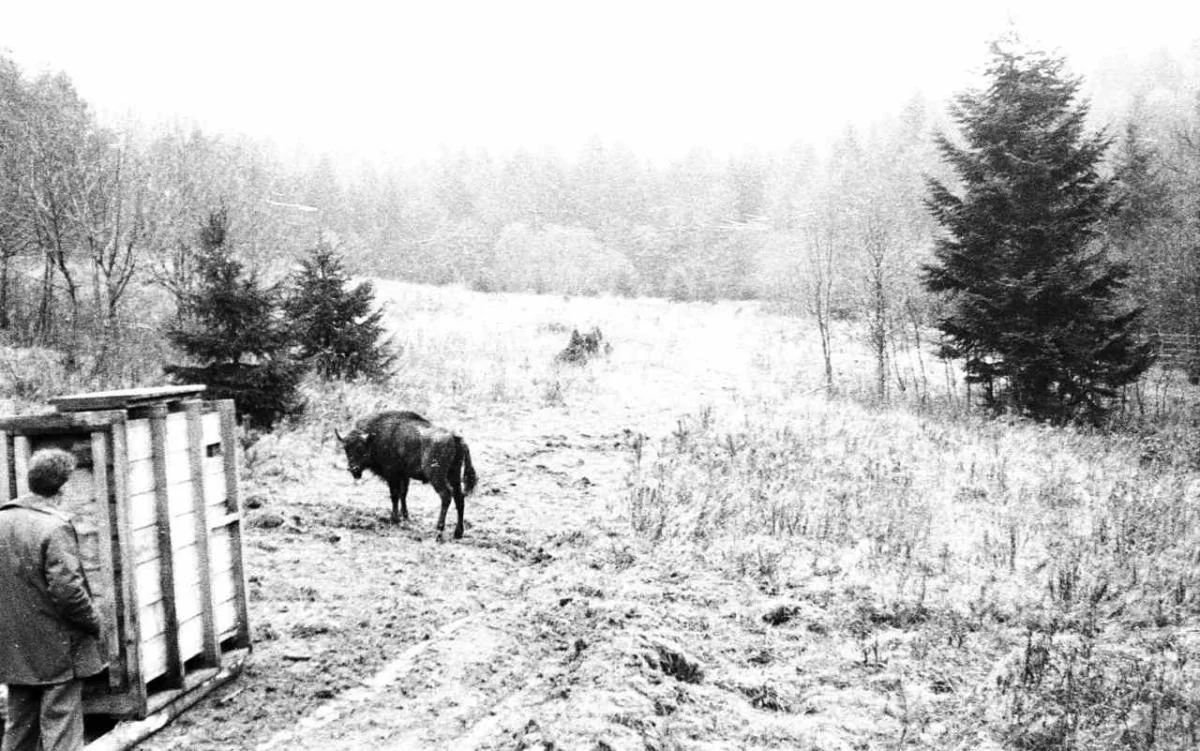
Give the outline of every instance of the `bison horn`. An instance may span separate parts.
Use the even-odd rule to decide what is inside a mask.
[[[345,439],[340,435],[339,431],[335,428],[335,436],[338,440],[339,442],[344,443],[345,443]]]

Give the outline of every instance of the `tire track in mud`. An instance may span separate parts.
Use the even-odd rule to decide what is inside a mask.
[[[320,707],[299,721],[296,728],[277,733],[269,740],[256,746],[257,751],[267,751],[278,748],[295,748],[297,734],[308,736],[343,718],[390,687],[400,676],[411,669],[415,660],[435,642],[422,642],[411,647],[360,686],[349,690]],[[443,627],[436,635],[438,641],[447,639],[472,621],[474,617],[468,616]]]
[[[501,599],[491,599],[481,610],[442,627],[408,649],[361,685],[330,700],[256,749],[419,748],[476,748],[526,722],[519,710],[536,703],[551,689],[544,677],[554,675],[568,648],[567,637],[535,614],[553,606],[544,591],[559,574],[552,563],[531,569],[530,554],[518,544],[503,550],[514,565],[511,590]],[[502,550],[503,545],[485,545],[479,550]]]

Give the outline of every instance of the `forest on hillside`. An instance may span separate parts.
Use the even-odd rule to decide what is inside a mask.
[[[830,146],[800,143],[779,153],[749,150],[724,158],[701,148],[662,164],[595,137],[575,155],[535,152],[444,151],[438,158],[415,164],[346,163],[328,155],[282,154],[267,142],[180,125],[101,121],[64,74],[30,74],[0,56],[0,345],[67,352],[67,366],[88,370],[108,386],[138,379],[129,353],[162,346],[161,325],[176,313],[172,302],[195,286],[198,228],[214,209],[228,212],[231,243],[242,260],[269,282],[282,279],[302,255],[323,241],[335,243],[352,273],[433,284],[461,284],[480,291],[655,296],[678,300],[769,299],[796,313],[857,322],[879,350],[918,345],[936,304],[919,282],[937,230],[927,205],[929,180],[953,180],[935,145],[938,132],[956,138],[948,104],[915,98],[899,112],[882,114],[869,128],[850,128]],[[1150,332],[1183,337],[1200,333],[1200,58],[1178,61],[1165,55],[1150,61],[1114,63],[1082,87],[1091,97],[1093,123],[1110,137],[1103,168],[1119,179],[1120,201],[1097,240],[1097,247],[1132,265],[1130,290]]]

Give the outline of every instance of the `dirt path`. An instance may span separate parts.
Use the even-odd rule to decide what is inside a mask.
[[[514,426],[508,425],[499,433],[475,427],[472,431],[475,456],[484,456],[499,469],[491,473],[474,508],[476,521],[463,541],[438,547],[433,552],[454,575],[443,580],[449,586],[464,586],[472,593],[469,614],[441,626],[396,658],[357,689],[343,694],[263,744],[258,749],[398,748],[484,748],[500,744],[527,726],[531,708],[545,699],[564,676],[563,662],[584,635],[571,617],[552,617],[553,611],[570,605],[571,595],[563,588],[581,564],[578,547],[571,540],[611,525],[603,500],[620,494],[626,462],[620,434],[584,435],[536,432],[514,437]]]

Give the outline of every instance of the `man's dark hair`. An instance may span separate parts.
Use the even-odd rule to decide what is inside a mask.
[[[30,460],[27,475],[29,489],[35,494],[46,497],[54,496],[70,477],[76,466],[74,455],[61,449],[43,449],[34,453]]]

